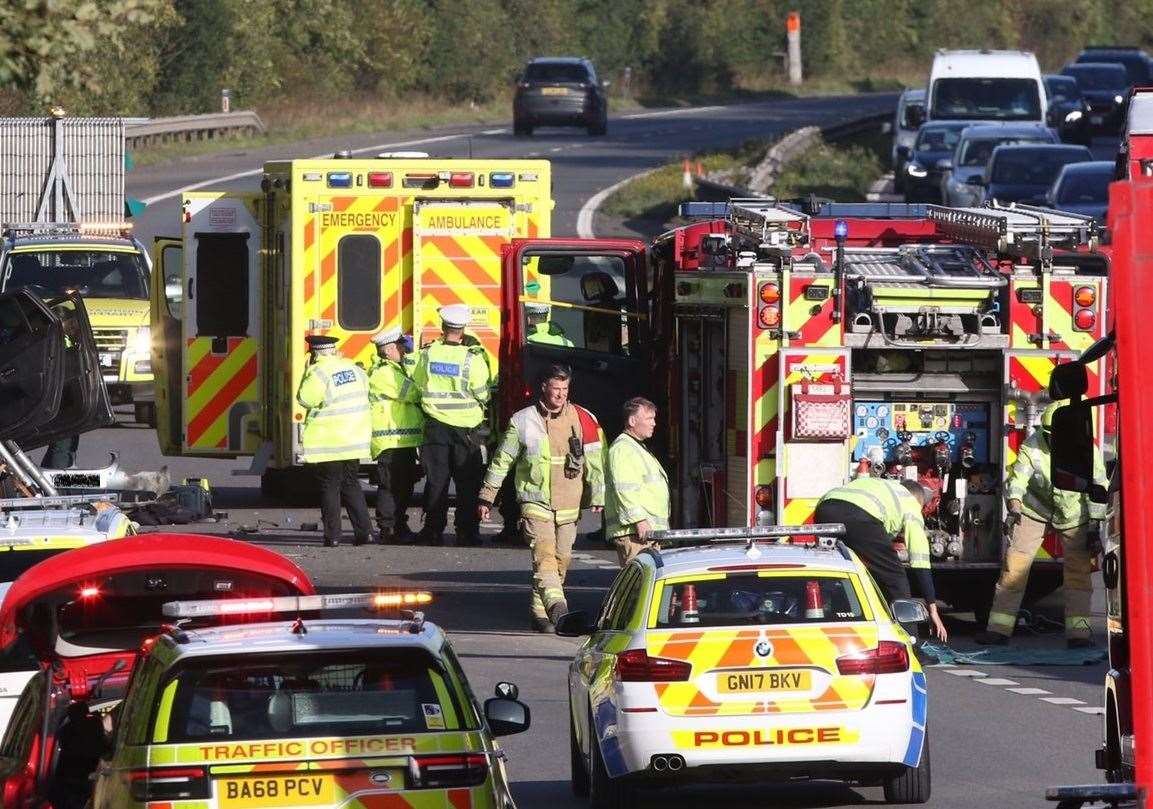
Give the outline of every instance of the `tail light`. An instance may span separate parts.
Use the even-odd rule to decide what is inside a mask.
[[[1096,320],[1095,314],[1092,310],[1086,309],[1080,309],[1075,314],[1073,320],[1074,326],[1077,330],[1084,331],[1090,331],[1095,326]]]
[[[414,756],[409,761],[407,789],[439,789],[471,787],[481,785],[487,780],[489,767],[486,755],[478,753]]]
[[[452,188],[469,188],[473,187],[474,181],[474,174],[471,172],[452,172],[449,176],[449,186]]]
[[[1096,290],[1092,287],[1084,286],[1076,289],[1074,293],[1074,301],[1077,306],[1086,307],[1094,305],[1096,301]]]
[[[36,788],[36,779],[32,766],[26,765],[23,769],[8,776],[4,780],[2,795],[2,806],[7,807],[24,806],[35,792]]]
[[[772,486],[759,486],[755,492],[755,501],[758,507],[765,510],[771,510],[774,504],[775,496]]]
[[[1094,308],[1097,301],[1097,292],[1095,288],[1090,286],[1082,286],[1074,289],[1073,294],[1074,311],[1072,320],[1074,329],[1080,331],[1092,331],[1096,324],[1096,313]]]
[[[368,186],[372,188],[392,188],[393,178],[392,172],[369,172],[367,176],[368,182]]]
[[[618,655],[615,671],[617,680],[621,682],[683,682],[689,680],[691,673],[691,665],[683,661],[651,657],[642,649],[626,650]]]
[[[205,768],[198,767],[174,768],[152,768],[129,771],[130,794],[133,800],[141,802],[195,799],[206,799],[211,797],[210,782]]]
[[[760,299],[763,303],[770,304],[777,303],[781,297],[780,288],[778,284],[772,282],[768,282],[761,285],[759,289],[759,295]]]
[[[759,311],[758,318],[761,327],[768,329],[775,328],[780,324],[781,318],[781,314],[780,307],[776,305],[763,306]]]
[[[909,670],[909,660],[907,647],[904,643],[889,641],[880,641],[877,647],[837,658],[837,668],[841,675],[855,675],[898,673]]]

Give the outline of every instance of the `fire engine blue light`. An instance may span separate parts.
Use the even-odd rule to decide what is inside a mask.
[[[848,226],[846,220],[837,220],[835,224],[834,231],[835,238],[839,240],[847,238],[848,232]]]
[[[490,175],[490,188],[510,188],[514,186],[515,177],[512,172],[492,172]]]
[[[352,185],[352,176],[350,172],[329,172],[327,175],[327,183],[328,187],[339,188],[350,188]]]

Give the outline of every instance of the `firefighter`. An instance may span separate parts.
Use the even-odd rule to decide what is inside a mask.
[[[461,303],[441,307],[442,337],[421,348],[413,374],[426,418],[422,458],[425,471],[425,523],[418,540],[431,544],[443,544],[443,532],[447,524],[448,490],[450,480],[455,481],[456,493],[455,529],[458,545],[480,545],[477,499],[485,464],[482,458],[484,410],[490,396],[488,359],[484,347],[476,342],[466,343],[464,329],[470,318],[469,308]]]
[[[1060,537],[1064,550],[1065,632],[1068,648],[1092,648],[1089,618],[1090,611],[1092,555],[1089,546],[1095,544],[1090,521],[1104,519],[1104,506],[1091,503],[1087,494],[1064,491],[1054,488],[1050,475],[1050,437],[1053,414],[1062,404],[1053,402],[1042,413],[1040,427],[1022,443],[1005,485],[1008,512],[1004,528],[1010,538],[985,631],[978,633],[974,640],[983,645],[1006,645],[1012,635],[1033,560],[1047,532],[1052,531]],[[1098,483],[1105,480],[1105,471],[1100,452],[1094,447],[1094,475]]]
[[[407,542],[414,538],[408,527],[407,511],[411,502],[418,471],[417,449],[423,440],[424,416],[419,403],[419,393],[405,370],[405,340],[400,328],[392,328],[381,332],[371,339],[379,353],[369,373],[369,393],[372,409],[373,428],[371,453],[377,464],[378,486],[376,501],[376,513],[381,545],[394,541]]]
[[[311,352],[311,360],[305,371],[297,393],[297,400],[307,411],[301,429],[301,454],[304,462],[315,469],[320,489],[325,547],[338,546],[342,531],[340,513],[342,502],[352,524],[355,546],[371,541],[371,524],[364,495],[358,480],[359,459],[369,457],[372,428],[367,376],[361,367],[337,353],[337,338],[311,334],[306,339]]]
[[[531,548],[533,579],[531,609],[533,626],[539,632],[552,632],[558,617],[568,611],[564,583],[571,560],[582,505],[599,514],[604,507],[604,436],[596,417],[587,410],[568,401],[572,372],[567,365],[552,365],[541,375],[538,401],[514,414],[489,466],[479,498],[478,517],[487,520],[509,470],[514,469],[514,490],[520,509],[519,527],[523,541]]]
[[[574,347],[574,342],[567,337],[562,327],[549,320],[550,308],[547,304],[528,302],[525,306],[527,325],[527,335],[525,339],[529,342],[566,347]]]
[[[879,478],[865,475],[826,493],[816,507],[814,518],[816,523],[843,523],[846,528],[845,544],[856,553],[873,577],[888,601],[911,598],[910,577],[915,584],[919,595],[926,601],[935,634],[944,643],[948,635],[939,614],[931,571],[930,550],[922,510],[930,498],[929,491],[916,480]],[[898,538],[903,540],[909,556],[909,571],[905,569],[893,544]]]
[[[657,409],[654,403],[641,397],[636,397],[623,404],[624,430],[613,442],[609,450],[606,495],[606,534],[615,544],[622,568],[651,543],[647,538],[652,531],[669,529],[670,495],[667,475],[661,464],[643,442],[655,433]]]

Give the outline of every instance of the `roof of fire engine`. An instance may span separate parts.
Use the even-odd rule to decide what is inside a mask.
[[[453,304],[440,307],[438,311],[439,316],[444,324],[453,328],[463,328],[468,325],[470,318],[470,310],[468,306],[464,304]]]
[[[859,572],[859,566],[853,559],[843,554],[840,548],[825,548],[795,544],[762,542],[754,546],[761,554],[754,559],[749,556],[744,543],[735,542],[712,545],[671,548],[660,552],[663,565],[658,574],[662,578],[705,569],[716,566],[730,566],[756,564],[787,564],[819,569],[849,572]]]
[[[400,341],[403,335],[402,331],[399,327],[395,327],[379,332],[370,339],[375,345],[382,346]]]
[[[437,656],[445,640],[445,633],[435,624],[424,622],[415,627],[412,621],[397,620],[328,618],[302,621],[307,632],[293,633],[294,620],[230,625],[185,631],[179,642],[170,635],[162,635],[161,640],[175,649],[180,657],[255,654],[309,650],[373,649],[403,647],[419,647]]]
[[[315,588],[307,573],[293,561],[278,553],[246,542],[200,535],[155,533],[111,540],[63,552],[32,566],[9,588],[0,607],[0,647],[15,638],[17,617],[24,606],[35,599],[67,586],[116,574],[138,570],[186,568],[201,570],[241,571],[286,582],[299,594],[314,594]]]

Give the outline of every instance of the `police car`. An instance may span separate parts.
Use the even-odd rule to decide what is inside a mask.
[[[663,550],[643,552],[616,577],[597,618],[577,611],[559,619],[557,634],[586,637],[569,669],[570,724],[573,792],[600,807],[624,807],[646,786],[715,781],[760,783],[779,779],[830,778],[882,786],[889,802],[924,803],[930,798],[930,765],[926,723],[926,679],[912,651],[912,640],[899,625],[927,620],[924,604],[909,600],[885,604],[863,565],[836,537],[845,531],[842,525],[802,526],[655,532]]]
[[[510,683],[498,684],[496,697],[479,706],[444,632],[416,612],[397,620],[325,617],[316,611],[416,608],[431,600],[428,593],[385,593],[177,602],[164,606],[172,619],[196,619],[239,612],[288,613],[296,619],[199,629],[173,629],[158,636],[137,669],[123,703],[113,748],[97,775],[93,805],[97,809],[164,806],[170,809],[250,809],[254,807],[326,807],[348,809],[379,807],[506,809],[514,808],[502,752],[493,738],[529,728],[529,712]]]

